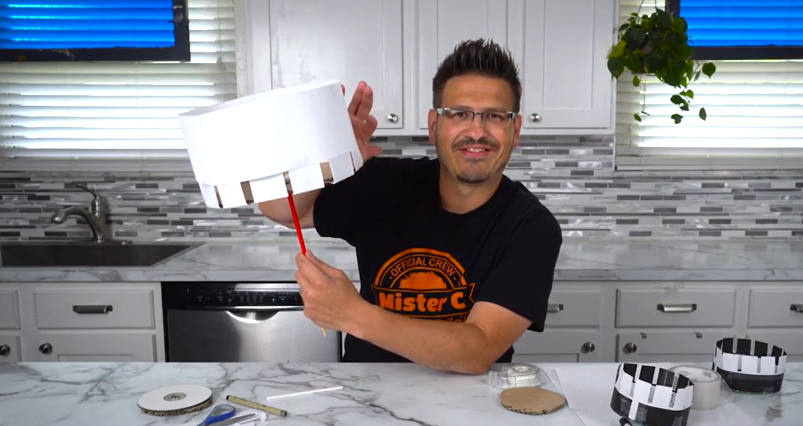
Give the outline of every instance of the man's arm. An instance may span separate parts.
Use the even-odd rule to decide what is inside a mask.
[[[435,369],[470,374],[483,374],[524,333],[532,322],[500,306],[490,303],[478,302],[473,307],[465,323],[438,321],[409,318],[383,309],[375,305],[361,304],[359,309],[351,317],[356,323],[349,328],[355,337],[369,341],[384,349],[402,356],[416,363]]]
[[[479,283],[475,291],[475,303],[465,323],[410,318],[369,303],[362,299],[344,273],[324,263],[308,252],[308,256],[297,255],[299,270],[296,275],[305,303],[305,315],[319,326],[340,330],[418,363],[437,369],[473,374],[483,374],[528,328],[543,329],[556,264],[562,240],[560,228],[556,223],[545,228],[535,226],[519,230],[497,262],[486,281]]]

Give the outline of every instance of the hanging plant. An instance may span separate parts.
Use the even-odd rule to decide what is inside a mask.
[[[687,24],[684,18],[676,17],[658,8],[653,14],[639,16],[639,12],[632,13],[628,21],[618,28],[618,40],[608,55],[607,67],[611,74],[618,80],[626,68],[633,74],[632,84],[637,87],[643,84],[644,75],[653,75],[660,81],[680,91],[670,97],[670,102],[678,107],[678,111],[670,117],[678,124],[684,119],[682,112],[688,112],[695,93],[688,87],[689,83],[698,80],[701,73],[711,78],[717,69],[713,63],[707,62],[701,65],[692,56],[693,49],[688,43]],[[706,108],[699,108],[698,116],[703,120],[707,118]],[[636,121],[641,121],[641,115],[649,115],[645,110],[633,115]]]

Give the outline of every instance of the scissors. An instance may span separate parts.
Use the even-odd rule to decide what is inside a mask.
[[[196,426],[207,426],[233,417],[235,413],[235,409],[232,405],[228,404],[220,404],[216,405],[206,418],[199,424]]]

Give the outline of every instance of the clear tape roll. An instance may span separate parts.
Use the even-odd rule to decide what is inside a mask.
[[[539,376],[541,370],[535,366],[523,364],[498,365],[488,371],[488,382],[490,386],[499,389],[503,389],[521,387],[539,387],[543,382]]]
[[[709,410],[717,408],[721,404],[722,394],[722,380],[720,375],[714,371],[701,367],[681,365],[670,368],[671,371],[681,374],[691,380],[694,386],[692,408],[692,410]]]

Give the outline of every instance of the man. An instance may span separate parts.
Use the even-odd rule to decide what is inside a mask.
[[[433,80],[434,109],[428,113],[429,140],[436,146],[437,159],[413,159],[376,157],[380,150],[367,144],[378,123],[369,115],[373,94],[366,84],[359,83],[349,107],[355,134],[366,162],[354,176],[316,192],[294,197],[303,228],[315,227],[321,236],[341,238],[356,248],[361,282],[359,294],[345,274],[314,257],[313,252],[297,256],[297,279],[305,306],[305,314],[317,325],[347,333],[344,361],[365,362],[411,361],[439,370],[482,375],[495,362],[511,362],[512,344],[528,329],[542,332],[557,259],[562,241],[560,226],[550,212],[523,185],[502,175],[512,151],[518,144],[521,117],[518,113],[522,89],[516,67],[508,52],[492,42],[479,40],[462,42],[441,64]],[[279,200],[259,205],[262,213],[272,220],[293,227],[287,203]]]

